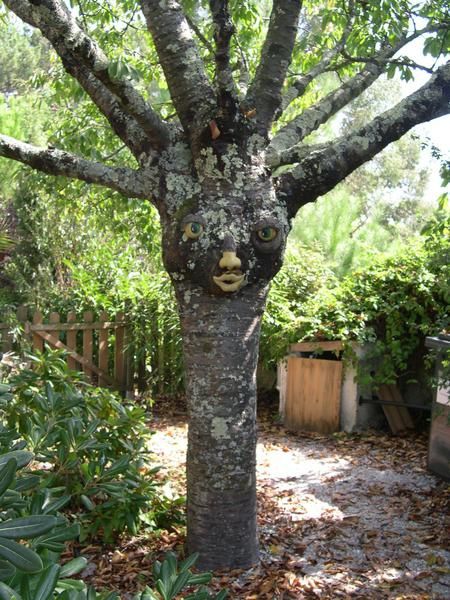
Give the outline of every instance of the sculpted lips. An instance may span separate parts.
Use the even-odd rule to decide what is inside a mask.
[[[238,290],[242,285],[244,283],[245,277],[240,271],[235,272],[226,272],[219,276],[213,276],[213,280],[220,289],[225,292],[233,292]]]

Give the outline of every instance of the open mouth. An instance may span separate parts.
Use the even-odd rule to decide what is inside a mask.
[[[245,275],[240,272],[226,272],[219,276],[212,276],[215,283],[222,291],[227,292],[233,292],[238,290],[243,284],[245,280]]]

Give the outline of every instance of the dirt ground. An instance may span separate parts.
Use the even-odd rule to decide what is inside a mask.
[[[261,565],[253,569],[215,575],[210,591],[228,588],[230,600],[353,599],[450,600],[450,485],[426,471],[427,434],[413,434],[401,437],[374,432],[350,436],[344,434],[326,435],[289,433],[276,420],[276,412],[266,409],[260,413],[257,461]],[[119,590],[124,599],[131,598],[133,591],[151,580],[151,563],[169,549],[183,553],[184,530],[175,528],[160,536],[136,538],[110,549],[92,546],[81,551],[92,563],[85,574],[96,587]],[[181,409],[156,406],[155,417],[151,425],[155,432],[151,442],[156,462],[163,465],[162,475],[168,478],[164,491],[176,495],[185,493],[185,464],[187,420]]]
[[[372,432],[356,436],[337,434],[330,436],[310,434],[292,434],[275,422],[270,412],[265,411],[261,418],[257,456],[260,537],[262,562],[259,568],[215,578],[215,585],[228,587],[232,599],[349,598],[450,599],[450,485],[426,471],[427,436],[415,434],[399,437]],[[181,415],[156,420],[152,445],[176,491],[183,491],[187,427],[186,418]]]

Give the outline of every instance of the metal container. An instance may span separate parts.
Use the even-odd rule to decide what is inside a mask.
[[[450,351],[450,335],[443,334],[436,337],[426,337],[426,346],[437,351],[436,369],[437,383],[437,387],[432,406],[430,435],[429,439],[428,454],[428,466],[429,470],[445,479],[450,480],[450,387],[442,382],[442,362],[447,353]]]

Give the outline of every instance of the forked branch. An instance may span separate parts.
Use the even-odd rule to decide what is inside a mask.
[[[107,118],[116,132],[129,147],[137,146],[131,139],[127,139],[123,132],[123,122],[133,120],[140,126],[149,142],[154,148],[161,149],[167,145],[169,138],[168,128],[134,88],[128,80],[110,76],[109,61],[97,44],[79,26],[70,11],[61,0],[42,0],[38,2],[30,0],[5,0],[6,5],[25,22],[39,29],[52,45],[61,59],[66,70],[76,78]],[[114,111],[105,108],[105,104],[114,106]],[[102,102],[98,102],[98,97],[102,97]],[[109,101],[105,101],[109,94]]]
[[[230,64],[230,42],[234,32],[234,28],[228,8],[228,0],[209,0],[210,8],[214,24],[215,55],[216,69],[216,79],[217,83],[219,104],[224,112],[228,114],[236,111],[237,107],[237,93]]]
[[[191,138],[197,136],[199,129],[206,127],[213,116],[215,104],[215,95],[206,75],[203,64],[190,28],[178,0],[141,0],[142,9],[146,19],[149,30],[153,38],[161,65],[163,69],[172,99],[184,130],[189,134]]]
[[[450,61],[437,70],[427,83],[412,94],[387,111],[378,116],[365,126],[348,135],[341,137],[326,145],[310,148],[304,147],[298,158],[300,163],[290,172],[279,177],[279,196],[288,206],[292,217],[303,204],[313,201],[330,190],[358,167],[372,158],[389,144],[397,140],[416,125],[450,113]]]
[[[42,172],[52,175],[73,178],[92,184],[98,184],[117,191],[128,197],[147,199],[151,197],[151,187],[154,182],[147,171],[137,170],[121,167],[113,168],[101,163],[91,161],[54,148],[41,148],[17,140],[8,136],[0,135],[0,156],[20,162]]]

